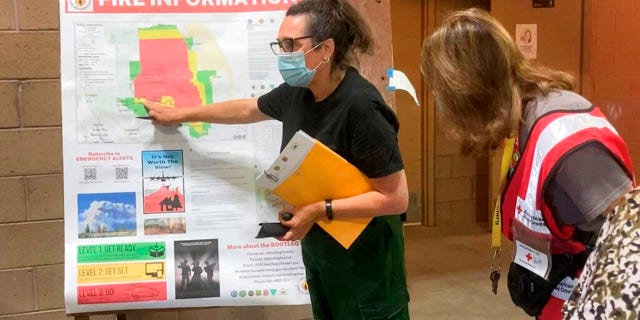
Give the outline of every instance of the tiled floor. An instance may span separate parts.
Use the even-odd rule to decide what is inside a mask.
[[[511,256],[511,243],[507,240],[503,240],[502,264],[503,268],[503,278],[499,281],[498,294],[494,295],[490,290],[489,271],[490,255],[490,233],[456,236],[430,236],[424,227],[412,226],[405,228],[408,283],[411,297],[410,312],[412,320],[442,320],[446,319],[457,320],[474,319],[508,320],[532,319],[512,304],[506,286],[506,273]]]

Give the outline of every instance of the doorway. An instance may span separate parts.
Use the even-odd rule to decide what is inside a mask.
[[[420,107],[417,107],[412,97],[404,91],[396,91],[394,108],[400,120],[400,130],[398,135],[408,180],[410,199],[407,215],[407,223],[433,227],[438,226],[438,220],[444,221],[453,215],[454,208],[452,202],[437,206],[436,202],[440,200],[451,200],[446,198],[440,199],[436,198],[438,180],[452,178],[444,172],[453,170],[454,162],[466,161],[452,158],[458,149],[450,147],[436,128],[433,104],[426,87],[423,83],[420,67],[420,52],[423,39],[438,25],[447,12],[472,7],[479,7],[491,11],[491,0],[430,0],[426,1],[404,0],[392,0],[390,4],[394,69],[404,72],[415,88]],[[474,217],[487,217],[486,202],[488,195],[475,193],[476,200],[466,201],[465,207],[473,206],[474,211],[482,211],[472,213]],[[475,179],[467,179],[472,187],[484,183]],[[474,164],[462,166],[476,168],[476,160],[466,159]],[[441,193],[447,193],[446,189]]]

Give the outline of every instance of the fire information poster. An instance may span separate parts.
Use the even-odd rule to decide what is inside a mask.
[[[276,57],[269,49],[291,0],[60,0],[61,75],[64,172],[65,241],[65,298],[68,314],[134,309],[291,304],[309,304],[309,299],[299,242],[256,237],[262,222],[277,222],[278,199],[255,185],[255,177],[273,161],[280,151],[281,127],[278,122],[268,121],[250,125],[221,125],[206,123],[184,123],[179,126],[153,126],[141,101],[154,100],[176,108],[194,107],[236,98],[258,97],[281,83]]]

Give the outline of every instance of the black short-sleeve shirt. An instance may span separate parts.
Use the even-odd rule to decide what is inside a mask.
[[[324,100],[316,102],[310,89],[290,86],[284,83],[258,99],[258,108],[265,114],[282,122],[283,126],[282,149],[298,130],[302,130],[329,147],[358,168],[370,178],[382,177],[400,170],[404,168],[397,141],[399,125],[396,115],[386,104],[377,89],[368,81],[361,76],[356,69],[350,67],[338,87]]]

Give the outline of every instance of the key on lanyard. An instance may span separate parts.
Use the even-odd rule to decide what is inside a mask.
[[[498,282],[500,278],[500,272],[496,270],[493,270],[490,275],[491,285],[491,289],[494,294],[497,294],[498,284]]]

